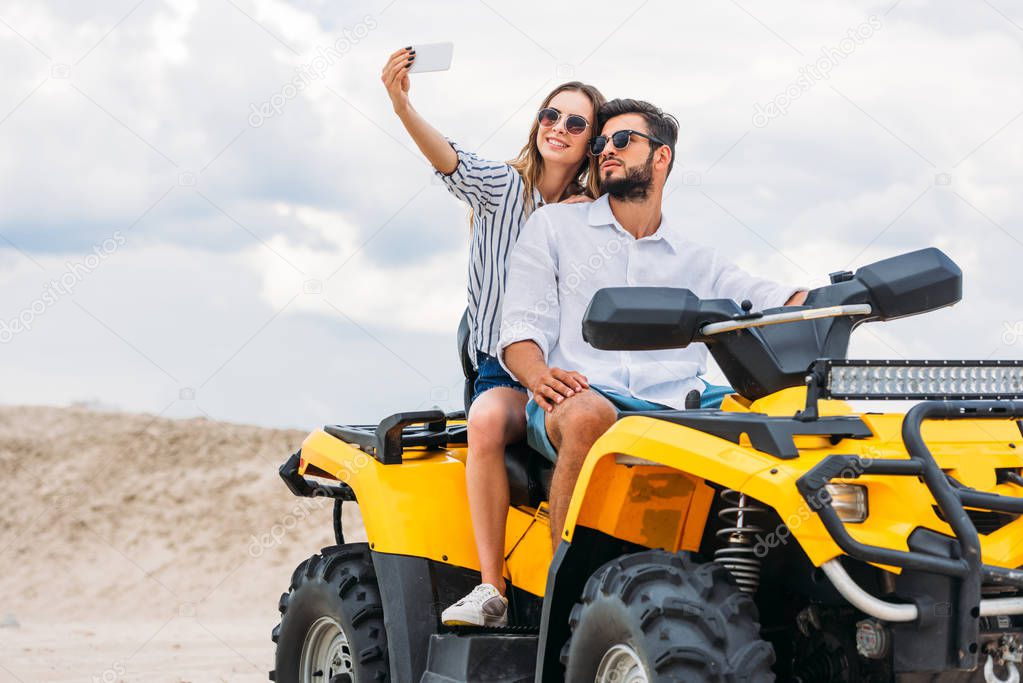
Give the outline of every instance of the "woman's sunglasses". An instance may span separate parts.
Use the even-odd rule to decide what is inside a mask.
[[[565,130],[569,133],[577,136],[583,134],[590,125],[588,121],[580,115],[574,114],[565,115],[555,108],[547,107],[539,111],[537,115],[537,119],[540,125],[547,128],[554,127],[564,116],[565,120]]]
[[[633,130],[626,129],[617,131],[610,136],[602,135],[593,138],[590,142],[589,152],[594,156],[599,156],[605,149],[609,139],[616,149],[621,150],[625,149],[629,144],[633,135],[639,136],[659,145],[665,145],[667,144],[645,133]]]

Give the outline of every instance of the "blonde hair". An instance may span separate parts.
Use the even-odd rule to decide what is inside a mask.
[[[527,217],[535,210],[534,199],[534,191],[540,180],[544,166],[544,161],[536,144],[539,122],[534,118],[527,142],[516,157],[508,162],[522,176],[524,188],[524,213]],[[594,199],[599,196],[598,181],[598,173],[596,167],[596,159],[587,153],[559,201],[573,195],[584,194]],[[540,108],[546,108],[557,94],[566,91],[580,92],[590,100],[593,110],[590,130],[591,134],[597,124],[597,115],[606,99],[596,87],[577,81],[570,81],[562,84],[553,89],[544,99]]]

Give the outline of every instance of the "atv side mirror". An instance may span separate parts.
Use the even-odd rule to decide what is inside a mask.
[[[688,289],[661,287],[615,287],[600,289],[594,296],[584,316],[582,327],[583,339],[596,348],[603,350],[653,350],[685,347],[692,343],[700,328],[705,324],[727,318],[727,314],[705,311],[701,300]]]
[[[943,251],[932,247],[900,255],[862,267],[856,271],[855,278],[867,288],[874,311],[880,320],[887,320],[925,312],[957,303],[962,297],[962,271]]]

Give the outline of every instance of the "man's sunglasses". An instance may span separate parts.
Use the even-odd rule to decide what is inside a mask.
[[[581,115],[573,114],[566,115],[551,106],[538,111],[537,118],[540,125],[546,128],[554,127],[564,116],[565,120],[565,130],[569,133],[576,136],[583,134],[591,124]]]
[[[605,149],[609,138],[616,149],[621,150],[625,149],[629,144],[633,135],[639,136],[659,145],[666,145],[668,144],[645,133],[633,130],[626,129],[617,131],[610,136],[602,135],[593,138],[590,142],[589,152],[594,156],[599,156]]]

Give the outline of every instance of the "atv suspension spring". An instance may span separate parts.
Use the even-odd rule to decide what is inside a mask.
[[[755,535],[762,533],[763,529],[751,522],[751,517],[766,512],[764,508],[750,501],[746,495],[731,489],[723,489],[719,496],[727,505],[718,512],[718,516],[725,525],[715,533],[722,544],[714,553],[714,560],[728,569],[741,590],[751,594],[756,592],[760,582],[761,562],[755,551]]]

